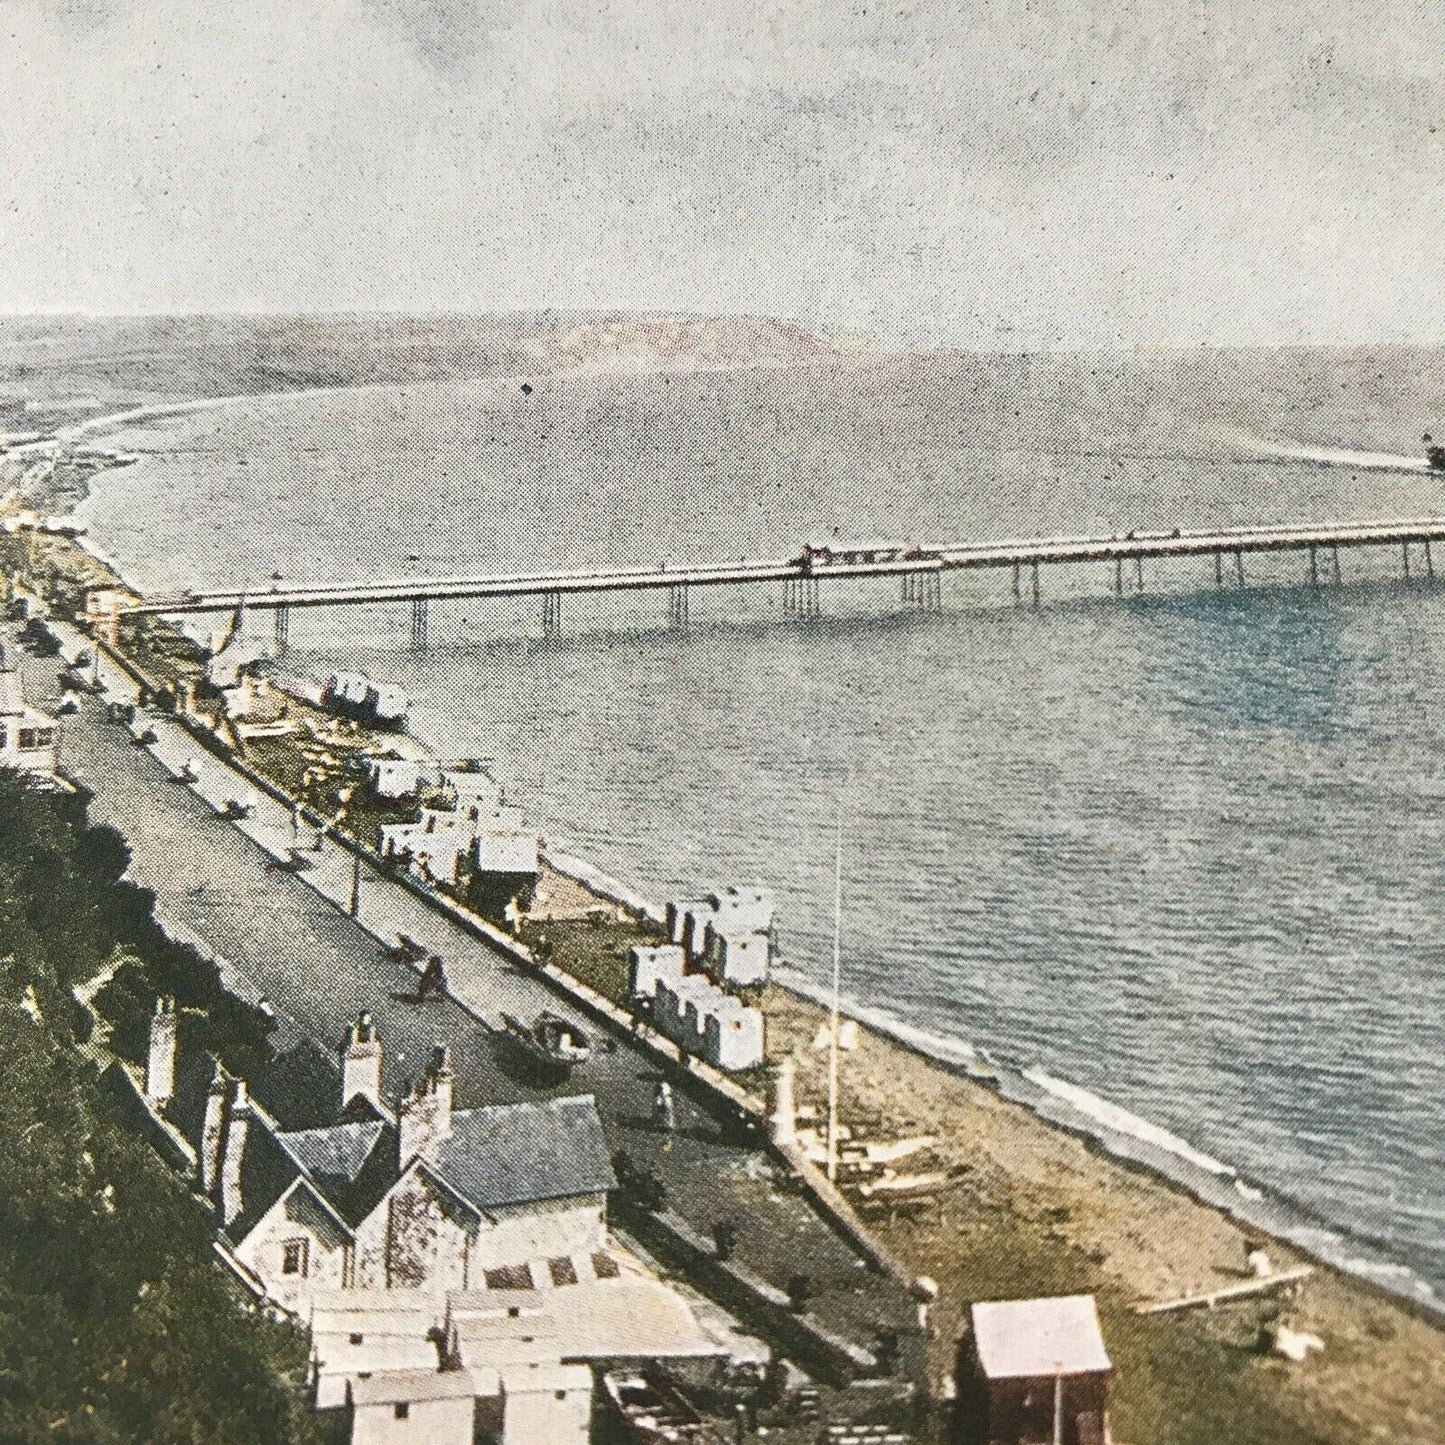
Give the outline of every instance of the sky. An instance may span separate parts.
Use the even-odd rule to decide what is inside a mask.
[[[901,344],[1021,348],[1445,340],[1445,7],[1436,0],[777,0],[208,0],[0,0],[0,312],[613,310],[772,315]]]

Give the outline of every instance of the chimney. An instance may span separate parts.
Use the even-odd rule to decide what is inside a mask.
[[[229,1090],[229,1080],[218,1064],[207,1098],[198,1156],[198,1181],[201,1192],[210,1197],[214,1196],[219,1177],[221,1154],[225,1131],[225,1119]]]
[[[341,1108],[344,1112],[357,1097],[366,1098],[381,1114],[386,1113],[381,1096],[382,1049],[371,1014],[362,1010],[351,1025],[341,1051]]]
[[[790,1055],[779,1061],[774,1082],[774,1106],[770,1121],[772,1142],[776,1147],[787,1148],[796,1145],[795,1062]]]
[[[149,1047],[144,1086],[145,1099],[157,1108],[166,1104],[173,1098],[177,1043],[177,1015],[173,999],[158,998],[150,1021],[149,1036]]]
[[[399,1167],[404,1169],[414,1157],[419,1156],[434,1164],[439,1157],[442,1145],[451,1132],[453,1078],[446,1046],[437,1044],[422,1075],[414,1084],[409,1096],[401,1101],[398,1111],[399,1143]]]
[[[225,1136],[220,1167],[220,1205],[222,1226],[228,1226],[242,1213],[241,1173],[251,1114],[246,1084],[241,1080],[237,1080]]]

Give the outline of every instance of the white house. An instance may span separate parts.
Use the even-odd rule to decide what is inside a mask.
[[[26,703],[22,677],[18,671],[6,666],[0,649],[0,768],[13,770],[37,782],[54,782],[59,766],[59,730],[56,720]]]
[[[163,1008],[154,1017],[145,1093],[195,1150],[198,1188],[214,1200],[222,1242],[272,1299],[304,1317],[317,1293],[332,1290],[428,1291],[539,1288],[555,1278],[596,1278],[595,1256],[607,1248],[606,1197],[614,1182],[606,1143],[591,1095],[467,1109],[453,1108],[453,1078],[446,1049],[440,1045],[393,1115],[381,1103],[381,1046],[367,1014],[354,1020],[342,1050],[342,1085],[337,1122],[323,1128],[285,1129],[250,1096],[247,1086],[202,1056],[177,1069],[175,1014]]]
[[[347,1383],[352,1418],[351,1445],[473,1445],[477,1386],[470,1372],[463,1369],[441,1371],[434,1368],[428,1371],[390,1369],[358,1375]],[[550,1440],[552,1436],[534,1436],[537,1441]]]

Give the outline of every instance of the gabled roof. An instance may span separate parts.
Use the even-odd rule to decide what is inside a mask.
[[[302,1175],[294,1159],[278,1143],[266,1119],[253,1113],[247,1132],[245,1147],[242,1155],[240,1187],[242,1210],[225,1228],[225,1234],[234,1243],[240,1245],[264,1216]]]
[[[435,1170],[443,1182],[479,1209],[610,1191],[616,1184],[594,1099],[589,1095],[550,1100],[488,1107],[453,1113],[451,1132],[443,1144]]]
[[[277,1139],[302,1168],[313,1174],[354,1183],[384,1130],[381,1122],[343,1123],[329,1128],[279,1132]]]
[[[971,1309],[975,1347],[986,1378],[994,1380],[1105,1373],[1113,1369],[1101,1334],[1095,1301],[1092,1295],[974,1304]]]

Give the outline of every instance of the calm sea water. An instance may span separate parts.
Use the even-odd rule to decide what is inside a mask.
[[[1299,557],[1250,564],[1250,587],[1217,589],[1209,562],[1149,567],[1143,592],[1114,599],[1112,568],[1044,571],[1042,609],[1014,608],[1004,574],[948,580],[942,615],[911,615],[884,583],[825,589],[820,623],[787,618],[773,591],[694,596],[686,635],[663,626],[663,600],[565,601],[562,637],[540,640],[540,604],[433,608],[429,654],[407,656],[405,611],[292,617],[293,660],[318,672],[346,660],[408,687],[415,730],[447,754],[488,755],[549,837],[655,898],[721,881],[762,879],[779,894],[791,967],[821,980],[829,957],[832,824],[841,796],[846,835],[846,977],[849,994],[911,1024],[1071,1082],[1178,1135],[1445,1287],[1445,932],[1445,590],[1401,581],[1399,554],[1344,558],[1344,588],[1310,588]],[[240,402],[120,434],[143,464],[104,476],[86,510],[95,539],[144,584],[159,587],[581,564],[791,554],[805,537],[958,539],[1257,521],[1445,513],[1439,478],[1280,459],[1279,447],[1419,453],[1419,432],[1445,414],[1445,356],[1386,351],[1070,360],[926,358],[854,369],[635,379],[475,383]]]

